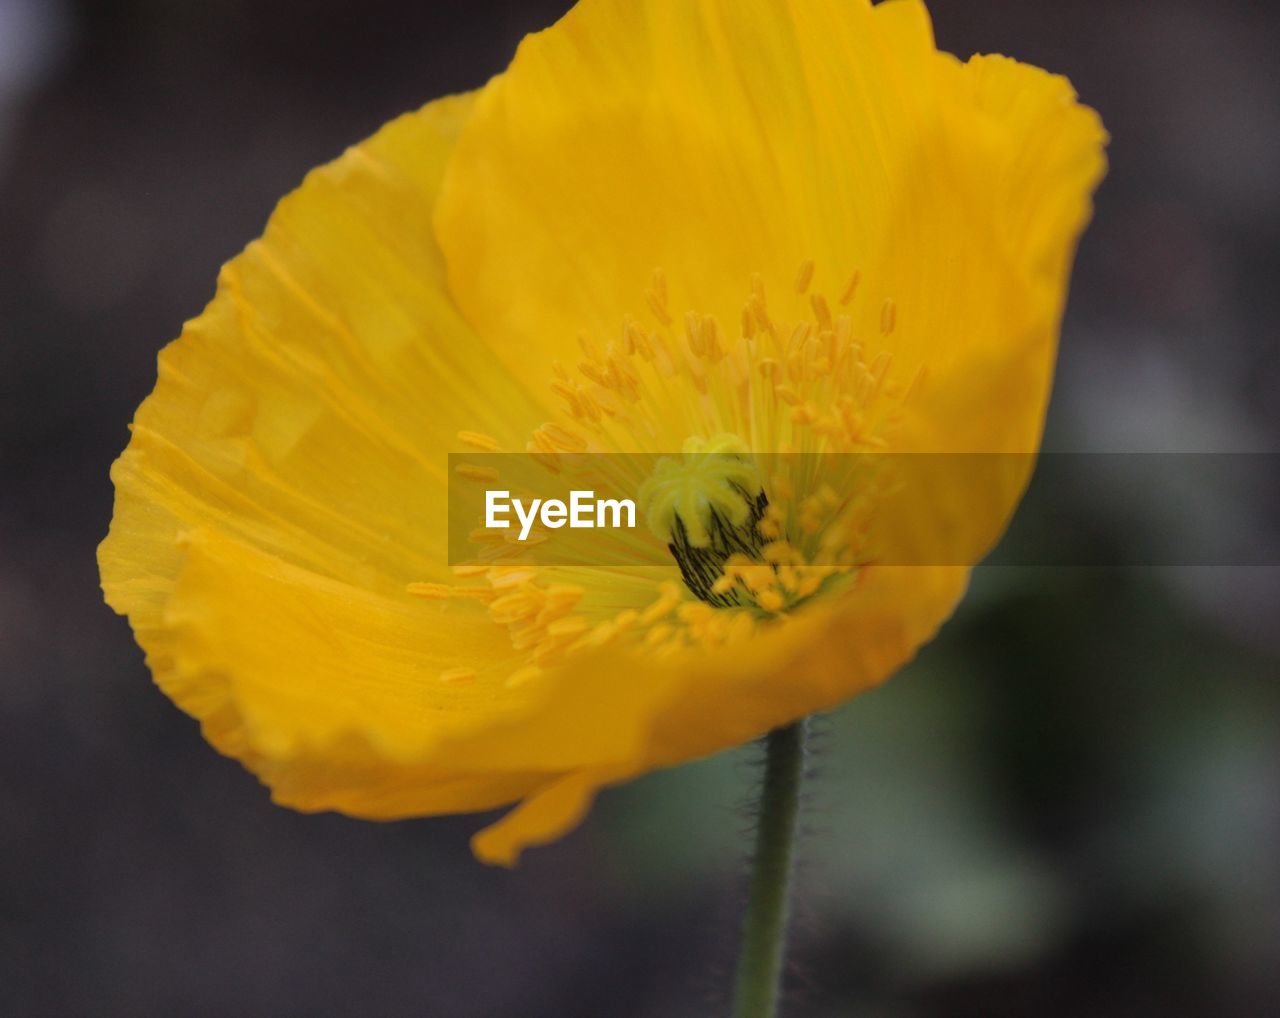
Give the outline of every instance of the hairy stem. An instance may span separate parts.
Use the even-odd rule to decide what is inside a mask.
[[[773,731],[766,737],[766,763],[759,807],[759,822],[740,954],[738,959],[733,1018],[775,1018],[778,1009],[789,911],[789,895],[801,780],[803,776],[807,720],[801,720]]]

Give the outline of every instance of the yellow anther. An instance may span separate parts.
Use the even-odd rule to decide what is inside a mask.
[[[799,575],[796,567],[790,564],[783,564],[779,566],[777,574],[779,585],[786,591],[793,594],[798,588]]]
[[[726,574],[719,577],[712,585],[711,589],[713,594],[720,595],[724,595],[733,590],[737,582],[735,578]]]
[[[665,296],[652,289],[646,291],[646,300],[649,307],[655,317],[663,326],[668,327],[672,324],[672,319],[665,302]]]
[[[895,327],[896,321],[896,303],[890,298],[886,298],[882,306],[881,312],[880,331],[885,335],[892,333]]]
[[[829,366],[834,364],[838,357],[838,347],[837,334],[834,329],[824,329],[819,335],[818,339],[821,345],[822,352],[828,362]]]
[[[554,450],[568,452],[583,452],[589,447],[586,439],[570,429],[554,423],[546,423],[537,430]]]
[[[521,668],[509,675],[503,684],[506,689],[517,689],[528,684],[537,678],[543,673],[543,669],[535,665],[530,665]]]
[[[586,591],[582,586],[563,584],[550,585],[546,590],[546,596],[550,602],[570,606],[577,604],[583,597]]]
[[[675,608],[678,602],[678,598],[669,598],[661,595],[657,600],[647,607],[639,616],[639,621],[642,626],[649,626],[671,613]]]
[[[550,387],[554,393],[562,398],[567,403],[571,405],[575,404],[577,399],[576,391],[567,377],[566,378],[552,382]]]
[[[664,304],[667,302],[669,293],[667,277],[665,271],[660,267],[655,267],[652,273],[652,289],[661,297]]]
[[[794,285],[796,293],[803,295],[808,290],[814,274],[815,265],[813,259],[806,259],[800,266],[795,281]]]
[[[840,298],[840,304],[845,307],[851,302],[855,295],[861,278],[861,273],[858,271],[854,271]]]
[[[496,589],[511,589],[534,580],[537,575],[536,570],[524,565],[497,565],[490,570],[490,583]]]
[[[455,473],[462,478],[484,483],[490,483],[498,480],[499,472],[494,468],[463,463],[455,466]]]
[[[927,366],[922,365],[918,368],[907,387],[901,398],[902,403],[905,404],[912,400],[921,390],[927,382],[928,374]]]
[[[756,629],[756,622],[749,612],[740,611],[734,613],[726,635],[726,642],[733,643],[740,642],[751,637]]]
[[[820,294],[816,293],[811,296],[811,304],[815,318],[821,327],[825,329],[829,329],[833,326],[833,322],[828,304],[825,298]]]
[[[666,623],[662,623],[651,628],[644,638],[644,643],[646,647],[653,648],[667,641],[675,632],[674,627]]]
[[[413,596],[427,600],[448,600],[453,596],[455,588],[447,584],[422,582],[408,584],[405,591]]]
[[[595,364],[589,361],[583,361],[578,366],[579,371],[586,377],[597,384],[607,386],[608,382],[605,372]]]
[[[459,431],[456,438],[464,444],[485,452],[496,452],[500,449],[500,445],[496,439],[486,434],[473,431]]]
[[[824,335],[830,335],[830,332],[817,335],[808,334],[801,348],[802,360],[806,367],[811,368],[824,356],[826,350],[822,337]]]
[[[533,599],[521,593],[515,593],[500,596],[489,605],[489,616],[496,623],[503,625],[530,618],[538,612],[538,605]]]
[[[828,576],[834,575],[834,571],[827,569],[818,570],[816,567],[813,571],[807,571],[800,579],[795,592],[798,598],[806,598],[816,593]]]
[[[529,621],[521,621],[507,626],[513,649],[520,651],[527,650],[537,645],[542,637],[542,628]]]
[[[580,616],[559,619],[547,625],[547,635],[559,639],[581,635],[589,629],[589,622]]]
[[[739,576],[743,584],[754,596],[773,587],[775,580],[775,573],[773,567],[769,565],[753,565],[740,570]]]
[[[714,614],[716,610],[706,603],[701,601],[689,601],[681,604],[677,611],[677,617],[687,625],[695,626],[709,620]]]
[[[784,540],[775,540],[766,545],[762,551],[762,558],[767,562],[775,564],[788,563],[798,563],[803,561],[801,554],[788,542]]]
[[[546,442],[545,437],[541,443],[535,439],[530,440],[526,445],[526,452],[533,460],[546,469],[553,473],[560,473],[562,466],[559,455],[556,451],[545,448]]]
[[[578,639],[569,644],[568,651],[573,652],[589,647],[600,647],[613,640],[617,634],[616,624],[611,620],[596,624]]]
[[[700,319],[699,330],[705,355],[714,363],[722,359],[726,354],[720,338],[720,331],[717,319],[711,315],[705,315]]]
[[[786,603],[782,594],[773,588],[769,588],[760,592],[756,595],[756,601],[757,605],[766,611],[773,613],[780,612]]]
[[[792,419],[795,424],[803,426],[812,423],[816,418],[817,414],[814,405],[806,402],[805,404],[795,407],[792,412]]]
[[[702,356],[705,352],[704,338],[701,332],[699,320],[695,312],[686,312],[685,321],[686,340],[690,350],[695,356]]]
[[[532,656],[535,664],[544,667],[551,667],[564,658],[567,645],[564,641],[554,640],[545,640],[534,648]]]
[[[762,296],[754,296],[750,302],[751,311],[759,331],[770,333],[774,333],[774,326],[767,312]]]

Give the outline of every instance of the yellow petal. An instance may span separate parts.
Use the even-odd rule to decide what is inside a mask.
[[[558,672],[559,681],[569,685],[576,672],[599,676],[607,669],[609,685],[639,691],[630,708],[645,735],[641,756],[605,767],[585,767],[528,793],[520,806],[473,838],[473,850],[482,861],[512,866],[523,849],[555,839],[579,822],[600,787],[655,768],[674,765],[744,743],[780,725],[831,708],[885,680],[908,662],[949,616],[965,590],[969,569],[954,567],[879,567],[865,570],[857,587],[840,599],[820,604],[740,643],[721,648],[714,654],[693,654],[657,662],[642,653],[619,651],[574,659]]]
[[[506,682],[526,661],[474,602],[439,604],[369,591],[307,571],[213,531],[195,531],[181,540],[182,566],[155,631],[138,630],[157,683],[178,705],[200,721],[205,735],[216,748],[238,759],[271,786],[277,801],[304,810],[335,809],[361,817],[382,818],[486,809],[535,792],[569,772],[635,773],[646,756],[655,704],[669,700],[674,677],[647,668],[623,682],[602,681],[607,660],[598,657],[583,668],[549,671],[541,680],[515,685]],[[468,663],[466,681],[456,681],[459,661]]]
[[[1007,61],[977,60],[967,68],[935,50],[924,5],[908,0],[872,6],[858,0],[698,0],[680,4],[583,0],[559,24],[524,41],[510,69],[480,97],[446,174],[436,221],[452,287],[466,315],[519,371],[544,374],[551,355],[572,356],[577,334],[612,340],[629,313],[655,324],[644,297],[654,266],[665,270],[667,311],[676,319],[688,308],[735,323],[752,273],[760,273],[771,304],[791,301],[797,266],[805,265],[806,288],[826,291],[833,304],[856,270],[862,277],[850,307],[856,337],[871,354],[888,351],[905,379],[926,365],[932,378],[918,411],[935,449],[1035,449],[1041,426],[1068,263],[1102,168],[1103,133],[1094,113],[1077,105],[1066,81]]]
[[[1104,171],[1106,135],[1096,114],[1079,103],[1066,79],[1001,57],[975,57],[963,66],[948,59],[937,60],[940,117],[937,132],[912,191],[912,206],[894,217],[900,235],[881,249],[874,264],[898,307],[895,357],[912,350],[928,371],[903,448],[909,450],[1034,453],[1038,448],[1052,376],[1070,265],[1078,239],[1092,212],[1091,196]]]
[[[882,77],[889,59],[866,3],[820,3],[797,24],[788,5],[764,0],[679,3],[584,0],[552,28],[524,40],[510,69],[484,93],[448,171],[436,222],[449,263],[451,284],[469,318],[488,336],[537,338],[537,350],[503,345],[511,360],[537,370],[536,357],[557,344],[568,353],[579,330],[610,337],[621,328],[623,312],[641,312],[652,269],[661,266],[671,283],[671,308],[737,316],[747,281],[755,270],[790,283],[799,264],[841,236],[848,262],[819,264],[819,276],[848,271],[870,247],[871,232],[853,192],[873,199],[893,185],[877,144],[851,145],[908,122],[894,93],[860,94],[857,79]],[[836,73],[843,81],[840,96],[825,89]]]
[[[518,796],[545,778],[490,765],[480,778],[423,759],[425,750],[453,721],[448,704],[467,704],[481,691],[438,681],[459,665],[500,677],[512,654],[504,633],[473,606],[440,611],[405,595],[407,583],[448,576],[445,565],[447,453],[458,430],[477,427],[514,445],[542,414],[535,399],[493,359],[458,315],[443,285],[443,264],[431,232],[431,215],[445,159],[473,101],[466,96],[443,100],[398,120],[313,174],[274,213],[263,236],[224,268],[214,300],[160,356],[158,387],[138,410],[129,447],[112,469],[117,501],[109,534],[98,554],[109,604],[128,616],[159,685],[202,724],[211,741],[271,781],[279,797],[303,808],[331,807],[382,815],[489,806]]]
[[[169,661],[152,662],[158,681],[181,706],[207,703],[219,688],[218,710],[193,711],[206,724],[206,735],[221,748],[237,742],[258,756],[284,760],[359,737],[384,759],[421,762],[446,738],[498,720],[521,702],[513,696],[497,697],[494,691],[521,660],[509,646],[495,640],[495,626],[470,604],[440,606],[403,595],[383,595],[299,568],[213,531],[195,531],[182,540],[183,564],[161,619],[170,639]],[[470,683],[449,682],[445,677],[461,661],[470,662],[477,675]]]
[[[906,380],[924,366],[929,378],[899,423],[894,451],[1026,453],[987,461],[983,472],[946,471],[953,488],[932,502],[902,500],[897,551],[922,565],[865,569],[855,590],[832,604],[818,603],[739,647],[662,664],[680,676],[669,698],[655,698],[648,766],[670,763],[740,743],[781,723],[840,702],[899,669],[949,616],[967,584],[968,569],[1000,534],[1025,485],[1042,429],[1070,260],[1103,167],[1104,131],[1063,79],[995,57],[962,64],[935,50],[925,10],[919,3],[736,3],[714,0],[677,4],[585,0],[554,28],[525,41],[510,70],[483,95],[446,175],[436,223],[460,306],[509,363],[531,374],[554,355],[572,359],[580,332],[608,341],[630,313],[654,325],[689,308],[733,322],[752,272],[762,274],[771,304],[788,301],[800,265],[805,290],[824,289],[835,305],[855,270],[861,278],[845,308],[869,357],[888,352]],[[617,652],[610,662],[611,682],[640,682],[653,663]],[[644,290],[655,265],[665,269],[666,306],[647,311]]]
[[[964,592],[969,571],[962,567],[901,567],[872,567],[864,570],[855,589],[839,598],[814,603],[810,612],[798,613],[776,629],[709,657],[689,663],[680,691],[669,700],[655,724],[654,762],[664,764],[738,745],[783,724],[832,707],[884,681],[914,657],[948,617]]]
[[[194,526],[211,527],[310,570],[388,593],[441,574],[444,564],[447,451],[458,429],[472,426],[522,442],[528,419],[537,419],[536,401],[500,368],[457,315],[443,287],[443,266],[429,226],[443,162],[472,104],[469,96],[440,101],[388,125],[373,138],[311,174],[301,188],[281,202],[262,237],[223,269],[213,303],[160,356],[158,385],[136,414],[130,445],[113,469],[117,500],[112,529],[99,554],[107,600],[145,630],[153,627],[178,564],[177,535]]]
[[[600,787],[608,782],[610,775],[587,772],[576,772],[559,779],[526,798],[518,807],[473,837],[472,848],[477,858],[484,862],[510,867],[514,865],[523,849],[555,840],[581,822]]]

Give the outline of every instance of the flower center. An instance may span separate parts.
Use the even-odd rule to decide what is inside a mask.
[[[551,386],[564,415],[533,430],[524,449],[551,470],[559,470],[568,454],[637,453],[659,457],[639,486],[638,501],[653,533],[667,546],[691,599],[669,580],[655,580],[652,570],[534,566],[522,560],[520,547],[490,542],[470,565],[454,567],[459,584],[417,584],[412,592],[424,597],[480,601],[495,621],[507,626],[515,649],[528,649],[530,664],[509,679],[518,684],[577,649],[622,640],[639,642],[657,656],[734,640],[851,579],[863,557],[868,518],[875,505],[876,453],[886,447],[905,405],[925,381],[925,368],[894,364],[892,348],[899,310],[890,298],[871,305],[857,272],[844,287],[835,314],[830,301],[810,287],[816,277],[812,262],[805,262],[779,308],[767,304],[763,283],[756,277],[741,311],[740,331],[731,339],[714,314],[672,314],[665,275],[657,270],[645,295],[649,325],[626,318],[617,337],[602,344],[580,335],[582,358],[573,371],[555,362]],[[502,446],[489,436],[464,431],[459,441],[479,451],[497,451]]]
[[[685,584],[698,599],[717,607],[741,606],[744,602],[738,590],[720,591],[715,585],[724,577],[727,563],[736,556],[758,561],[767,542],[759,529],[769,503],[755,464],[739,436],[723,434],[707,440],[692,437],[686,440],[681,458],[661,458],[639,492],[640,505],[653,534],[665,542],[680,569]]]

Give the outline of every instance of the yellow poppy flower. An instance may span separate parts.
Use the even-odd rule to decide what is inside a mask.
[[[892,674],[940,627],[964,591],[970,563],[1002,528],[1025,486],[1030,454],[948,506],[944,542],[977,542],[959,564],[863,566],[828,585],[813,543],[847,494],[826,485],[772,494],[758,556],[720,557],[703,588],[684,582],[676,560],[658,570],[523,565],[503,559],[452,569],[447,560],[448,453],[461,451],[675,453],[680,451],[1034,453],[1039,444],[1071,258],[1103,169],[1104,129],[1063,79],[998,56],[958,60],[937,51],[922,3],[849,0],[583,0],[562,21],[523,41],[509,69],[477,92],[428,103],[314,172],[276,208],[263,236],[223,268],[214,300],[160,355],[157,388],[138,410],[128,447],[114,467],[115,514],[99,558],[106,600],[129,619],[156,681],[221,751],[242,761],[286,806],[380,819],[518,806],[473,840],[480,859],[505,864],[577,823],[600,786],[720,750],[848,698]],[[895,515],[928,523],[940,507],[910,494],[893,499]],[[669,520],[691,515],[678,488],[655,489]]]

